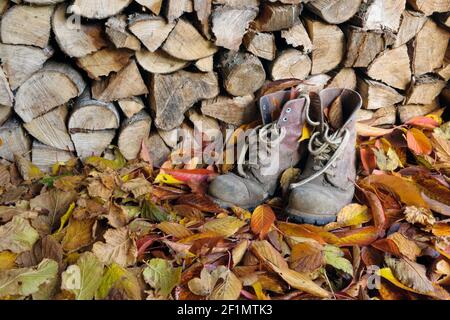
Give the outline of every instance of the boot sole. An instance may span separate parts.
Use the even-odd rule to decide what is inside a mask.
[[[237,204],[221,200],[217,198],[210,196],[209,196],[214,202],[222,208],[226,209],[234,207],[237,207],[248,210],[251,209],[255,208],[266,201],[268,198],[269,197],[266,198],[261,202],[245,206],[243,205],[237,205]]]
[[[310,224],[322,226],[332,222],[336,221],[336,215],[321,215],[313,214],[302,212],[292,209],[286,209],[286,210],[288,214],[288,220],[296,223],[303,224]]]

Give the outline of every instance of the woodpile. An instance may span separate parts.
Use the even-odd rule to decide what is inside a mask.
[[[228,127],[236,128],[257,119],[257,99],[264,84],[271,80],[300,79],[302,90],[318,90],[328,87],[355,88],[364,100],[359,120],[368,125],[385,127],[403,123],[416,116],[424,115],[447,106],[450,74],[450,0],[133,0],[0,0],[0,140],[0,157],[5,161],[15,161],[16,156],[31,160],[40,168],[46,169],[55,162],[104,154],[110,144],[117,145],[126,159],[131,160],[141,155],[141,150],[147,150],[155,166],[161,165],[179,147],[175,132],[177,128],[204,130],[207,138]]]

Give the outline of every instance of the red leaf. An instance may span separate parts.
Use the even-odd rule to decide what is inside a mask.
[[[415,117],[406,122],[407,125],[411,125],[420,127],[428,129],[433,129],[439,126],[439,123],[434,119],[430,117],[422,116],[417,116],[419,117]]]
[[[185,204],[190,205],[204,212],[219,213],[225,211],[217,205],[211,198],[205,195],[199,194],[187,194],[182,196],[177,200],[177,204]]]
[[[409,149],[413,151],[415,154],[420,155],[427,155],[431,154],[432,150],[432,145],[430,141],[427,137],[421,130],[414,128],[413,128],[407,131],[407,142]]]
[[[371,174],[372,172],[376,167],[376,160],[375,155],[372,149],[368,147],[361,147],[360,150],[360,154],[361,160],[363,167],[368,174]]]
[[[204,169],[161,169],[161,172],[168,174],[172,176],[176,179],[185,183],[191,188],[193,192],[200,193],[205,193],[208,181],[213,177],[217,175],[216,173],[210,170]]]
[[[254,211],[251,218],[251,224],[250,222],[251,229],[254,234],[259,235],[260,239],[265,238],[270,228],[276,219],[276,217],[273,211],[270,206],[264,205],[259,205]]]
[[[143,256],[148,247],[150,247],[153,243],[155,241],[159,238],[158,237],[154,235],[148,235],[141,238],[136,241],[136,245],[138,250],[137,254],[138,258],[144,257]]]
[[[365,190],[363,191],[365,195],[371,210],[374,220],[374,224],[378,231],[380,231],[385,230],[386,226],[386,221],[387,221],[383,206],[381,202],[375,193],[368,191]]]

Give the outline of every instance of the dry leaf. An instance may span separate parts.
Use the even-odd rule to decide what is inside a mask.
[[[136,262],[137,254],[137,250],[135,242],[130,236],[128,229],[126,227],[118,229],[108,229],[104,235],[105,243],[101,242],[95,242],[91,251],[97,256],[99,260],[108,265],[114,262],[123,267],[132,265]]]
[[[250,224],[252,232],[256,235],[259,235],[259,239],[264,239],[276,219],[275,215],[272,209],[267,205],[259,205],[254,211],[252,215]]]

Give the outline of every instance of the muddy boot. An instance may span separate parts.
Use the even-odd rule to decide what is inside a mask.
[[[295,222],[322,225],[335,221],[337,213],[345,206],[351,202],[354,195],[354,182],[356,177],[355,150],[356,138],[355,119],[356,113],[361,107],[362,103],[360,95],[355,91],[347,89],[330,89],[323,90],[317,95],[311,97],[311,104],[307,114],[307,121],[314,130],[308,145],[309,154],[305,169],[300,178],[299,182],[291,185],[291,192],[287,212],[291,221]],[[324,114],[328,115],[326,120]]]
[[[260,106],[263,125],[248,132],[248,139],[242,146],[238,146],[237,174],[231,173],[219,176],[209,185],[209,193],[219,205],[225,208],[235,206],[246,208],[253,208],[262,203],[275,192],[279,177],[284,170],[298,163],[303,154],[298,141],[302,133],[302,129],[306,119],[305,106],[309,104],[309,96],[298,96],[298,92],[290,91],[280,91],[260,98]],[[278,121],[271,120],[279,115]]]

